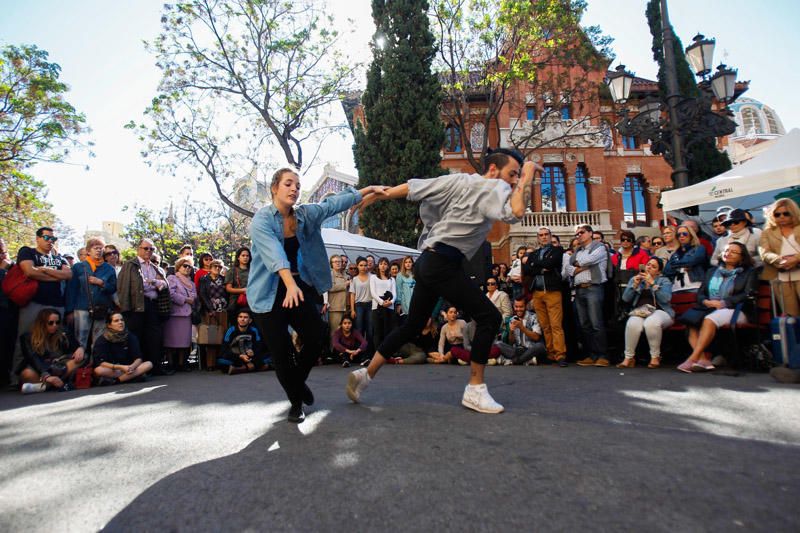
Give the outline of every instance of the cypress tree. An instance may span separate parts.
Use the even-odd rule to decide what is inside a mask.
[[[366,129],[359,125],[355,130],[354,156],[359,175],[359,186],[378,184],[392,186],[404,183],[411,177],[434,177],[442,174],[440,152],[444,138],[444,129],[440,114],[442,91],[438,78],[430,71],[435,52],[435,42],[429,27],[427,0],[372,0],[372,9],[376,30],[372,43],[373,59],[368,71],[366,88],[362,100],[366,121]],[[415,246],[419,235],[418,209],[416,204],[403,201],[374,203],[361,214],[359,225],[367,236],[407,246]]]
[[[687,160],[688,176],[690,185],[701,182],[729,170],[732,166],[729,158],[726,153],[719,151],[716,146],[716,139],[712,137],[703,139],[684,138],[687,148]],[[658,80],[661,97],[665,100],[667,93],[664,71],[663,43],[661,25],[661,13],[659,0],[650,0],[646,10],[646,14],[653,39],[652,49],[654,60],[659,64]],[[701,92],[686,59],[683,46],[680,40],[676,35],[674,42],[674,53],[680,94],[684,97],[699,97]]]

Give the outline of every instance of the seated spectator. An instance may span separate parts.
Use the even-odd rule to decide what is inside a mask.
[[[67,323],[72,323],[77,341],[86,348],[90,347],[93,343],[102,333],[105,327],[105,320],[108,313],[114,306],[113,296],[116,292],[117,275],[113,267],[105,262],[103,257],[104,243],[100,238],[90,238],[87,243],[88,254],[85,260],[75,263],[72,267],[72,277],[66,284],[66,298],[65,315]]]
[[[431,355],[426,361],[437,364],[455,362],[457,359],[462,364],[466,364],[470,362],[471,358],[470,351],[471,349],[469,336],[467,332],[467,325],[465,321],[458,318],[458,310],[453,306],[449,306],[446,310],[446,322],[441,328],[438,345],[438,353]]]
[[[701,230],[698,224],[695,220],[690,219],[683,221],[683,225],[689,228],[693,231],[699,242],[701,246],[703,246],[706,252],[706,257],[710,258],[712,256],[714,247],[711,242]]]
[[[617,254],[614,254],[611,258],[613,264],[616,269],[620,271],[630,270],[635,271],[639,271],[640,265],[645,265],[650,257],[648,253],[635,244],[636,240],[635,236],[631,231],[625,230],[620,231],[620,247]]]
[[[61,328],[61,317],[58,311],[52,308],[43,308],[36,316],[30,332],[22,335],[20,341],[23,359],[17,370],[22,385],[29,383],[41,385],[37,388],[25,392],[40,392],[47,389],[60,390],[70,390],[69,384],[75,369],[87,363],[84,349],[70,333]]]
[[[414,340],[401,346],[395,357],[388,359],[391,364],[420,364],[424,363],[430,358],[440,355],[437,351],[438,341],[438,332],[434,320],[430,317],[424,328]]]
[[[647,368],[659,368],[661,359],[661,343],[663,331],[671,326],[674,321],[674,312],[670,305],[672,294],[672,283],[662,273],[663,262],[660,258],[652,257],[645,266],[645,270],[630,279],[622,296],[622,300],[631,306],[632,310],[626,323],[624,361],[617,365],[618,368],[635,368],[635,354],[636,348],[643,330],[646,335],[650,350],[650,361]]]
[[[662,230],[662,236],[663,244],[656,252],[656,256],[662,259],[666,263],[674,252],[678,249],[679,243],[676,237],[676,228],[672,226],[665,226]]]
[[[228,329],[224,335],[220,358],[230,362],[228,369],[228,375],[263,370],[268,370],[271,359],[266,355],[258,329],[252,326],[252,318],[248,309],[240,309],[236,318],[236,324]]]
[[[505,292],[510,296],[512,295],[513,291],[512,282],[508,275],[509,270],[509,266],[505,263],[502,262],[498,264],[498,273],[496,278],[498,283],[498,290]]]
[[[739,209],[734,209],[729,214],[727,219],[722,223],[729,233],[717,239],[715,248],[710,258],[710,262],[711,266],[718,266],[722,251],[729,242],[739,242],[745,245],[754,263],[754,267],[760,267],[762,263],[759,253],[758,246],[761,234],[761,230],[754,228],[743,210]]]
[[[680,225],[676,232],[679,246],[669,258],[662,273],[673,282],[673,292],[686,291],[696,291],[702,283],[707,263],[707,257],[705,249],[700,242],[692,229],[685,225]]]
[[[540,361],[545,359],[547,352],[541,328],[538,322],[536,314],[527,310],[524,298],[514,300],[514,314],[504,319],[501,329],[501,340],[494,343],[494,347],[498,353],[497,358],[498,364],[509,365],[536,364]],[[494,353],[489,357],[495,357]]]
[[[724,249],[722,255],[722,263],[717,267],[710,268],[698,292],[698,305],[681,315],[680,320],[689,327],[689,342],[693,349],[692,353],[677,369],[683,372],[709,371],[715,368],[710,359],[710,355],[706,350],[713,340],[718,328],[728,326],[733,319],[736,306],[743,303],[743,307],[737,318],[737,324],[743,324],[753,319],[754,307],[748,298],[757,292],[758,270],[753,268],[753,261],[744,245],[738,242],[731,242]]]
[[[760,239],[759,250],[765,264],[763,278],[767,280],[777,279],[779,283],[777,299],[783,312],[791,316],[800,316],[800,208],[793,200],[786,198],[781,198],[767,208],[765,227]]]
[[[108,315],[105,330],[95,343],[93,348],[94,374],[98,379],[98,385],[107,385],[127,382],[141,377],[152,370],[153,366],[150,361],[143,361],[139,342],[135,334],[127,330],[123,314],[116,312]]]
[[[498,289],[498,281],[494,278],[487,278],[486,283],[487,291],[486,295],[492,302],[504,318],[510,317],[512,313],[512,307],[509,295],[505,292]]]
[[[342,319],[339,327],[333,332],[332,342],[333,352],[336,359],[341,361],[342,367],[346,368],[351,366],[351,364],[362,364],[368,361],[367,342],[359,330],[353,328],[353,319],[345,315]]]
[[[728,230],[723,224],[725,217],[717,216],[712,220],[711,225],[712,231],[711,238],[712,244],[716,245],[719,239],[727,234]]]
[[[658,236],[651,239],[651,256],[657,257],[659,249],[664,246],[664,242],[663,237]],[[662,263],[665,262],[662,258]]]

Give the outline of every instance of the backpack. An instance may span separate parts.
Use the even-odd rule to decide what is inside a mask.
[[[7,295],[10,300],[20,307],[24,307],[32,300],[38,289],[38,281],[28,278],[24,273],[18,263],[14,264],[3,279],[2,284],[2,290]]]

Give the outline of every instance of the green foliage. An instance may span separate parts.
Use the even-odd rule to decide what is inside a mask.
[[[159,91],[145,112],[145,123],[138,125],[132,122],[127,127],[137,132],[147,161],[175,173],[185,165],[197,172],[197,179],[210,178],[223,202],[241,214],[252,216],[252,210],[236,203],[225,191],[229,178],[245,174],[258,163],[284,166],[283,160],[298,168],[308,164],[304,151],[310,144],[312,154],[325,137],[347,127],[328,121],[329,105],[339,105],[339,95],[349,90],[353,71],[358,65],[348,61],[337,48],[340,36],[322,5],[314,0],[240,0],[236,1],[193,0],[163,7],[161,35],[146,46],[156,57],[162,76]]]
[[[441,91],[438,78],[431,73],[431,64],[436,50],[427,15],[428,4],[426,0],[373,0],[372,7],[376,30],[372,45],[374,59],[368,71],[367,87],[362,99],[367,125],[366,131],[360,127],[355,130],[354,155],[360,178],[359,186],[379,184],[392,186],[404,183],[411,177],[434,177],[442,174],[440,151],[444,136],[440,113]],[[373,204],[362,213],[359,224],[367,236],[407,246],[416,246],[419,232],[417,205],[409,203],[392,201]]]
[[[731,162],[727,154],[717,149],[715,138],[701,139],[687,138],[687,162],[689,185],[701,182],[732,169]],[[646,9],[646,15],[653,39],[652,50],[654,59],[659,65],[658,79],[661,98],[666,99],[667,90],[664,72],[663,42],[661,24],[661,13],[659,0],[650,0]],[[685,57],[684,48],[680,39],[675,35],[674,44],[674,51],[679,91],[683,97],[697,97],[701,95],[701,91]]]
[[[32,45],[13,46],[9,45],[0,49],[0,162],[10,164],[12,168],[23,170],[37,161],[64,161],[71,149],[80,145],[78,139],[84,128],[85,117],[63,98],[68,90],[68,86],[59,80],[60,65],[48,61],[48,53]]]
[[[10,164],[0,164],[0,222],[0,236],[5,240],[9,250],[14,252],[24,245],[29,247],[34,241],[35,231],[38,227],[45,226],[56,227],[55,218],[51,210],[52,206],[45,200],[46,194],[44,184],[25,173],[15,169]]]

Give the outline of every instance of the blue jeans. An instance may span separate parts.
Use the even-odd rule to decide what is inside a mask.
[[[88,310],[81,310],[75,309],[73,312],[73,323],[75,336],[78,341],[87,351],[91,352],[91,346],[98,337],[103,334],[105,327],[105,318],[97,320],[92,320]],[[90,336],[91,332],[91,345],[89,344]]]
[[[356,316],[354,326],[362,335],[366,339],[371,340],[372,336],[372,325],[371,320],[372,310],[372,306],[371,302],[358,302],[355,304],[356,308]]]
[[[586,288],[576,287],[575,296],[575,305],[585,353],[593,359],[605,358],[607,349],[606,333],[604,325],[603,316],[604,288],[602,284],[596,284]]]

